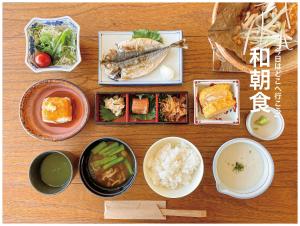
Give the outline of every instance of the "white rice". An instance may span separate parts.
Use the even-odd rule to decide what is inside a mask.
[[[190,145],[184,142],[181,142],[177,144],[171,144],[169,143],[165,144],[153,154],[152,158],[148,162],[147,167],[149,170],[149,175],[154,185],[158,186],[162,186],[166,188],[173,189],[177,189],[185,185],[189,184],[192,180],[195,172],[198,168],[200,164],[200,157]]]

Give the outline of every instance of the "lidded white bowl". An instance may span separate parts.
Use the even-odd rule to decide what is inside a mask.
[[[245,199],[253,198],[258,196],[265,192],[268,189],[272,182],[274,174],[274,164],[272,158],[270,154],[264,146],[253,140],[245,138],[235,138],[224,143],[217,151],[214,157],[213,162],[213,173],[216,183],[216,187],[218,192],[234,197],[234,198]],[[259,155],[262,162],[262,166],[263,170],[260,177],[258,178],[256,183],[252,186],[248,188],[243,190],[235,188],[232,185],[226,184],[225,179],[221,178],[218,172],[218,161],[223,151],[228,149],[231,145],[237,144],[238,143],[244,144],[255,149]],[[236,183],[236,181],[233,182]]]

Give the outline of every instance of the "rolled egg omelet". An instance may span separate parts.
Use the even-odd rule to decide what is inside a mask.
[[[228,84],[217,84],[212,86],[202,89],[199,94],[199,99],[203,114],[205,118],[211,118],[221,113],[223,113],[234,107],[236,103],[236,102],[231,91],[231,86]]]

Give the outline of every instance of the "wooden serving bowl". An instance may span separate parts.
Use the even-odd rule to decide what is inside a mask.
[[[224,59],[241,71],[246,73],[250,73],[251,70],[253,70],[253,66],[251,64],[247,64],[240,59],[235,53],[222,47],[222,46],[217,43],[215,43],[217,49]],[[290,51],[284,51],[280,54],[281,56],[281,74],[287,73],[297,69],[297,46],[296,46]],[[270,56],[270,75],[273,76],[275,75],[275,56],[274,54]],[[218,13],[218,9],[219,3],[215,3],[213,10],[212,17],[212,25],[215,21]]]

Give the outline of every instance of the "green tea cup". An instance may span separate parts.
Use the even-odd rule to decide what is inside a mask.
[[[71,182],[73,178],[73,174],[74,170],[73,167],[74,157],[70,153],[62,151],[48,151],[38,155],[32,162],[29,171],[29,176],[30,182],[35,189],[40,192],[44,194],[56,194],[63,191],[68,187]]]

